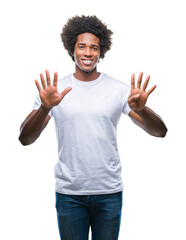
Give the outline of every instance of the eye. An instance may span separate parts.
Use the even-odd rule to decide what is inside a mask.
[[[92,50],[97,51],[99,49],[96,47],[92,47]]]
[[[84,49],[85,48],[82,44],[81,46],[80,44],[79,49]]]

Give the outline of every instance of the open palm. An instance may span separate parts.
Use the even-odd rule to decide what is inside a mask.
[[[40,74],[40,76],[42,87],[40,85],[38,81],[36,80],[35,82],[39,92],[42,103],[45,108],[50,109],[53,107],[58,105],[64,97],[72,88],[70,87],[65,88],[60,94],[57,90],[57,86],[58,76],[57,72],[54,73],[53,85],[51,85],[50,75],[48,70],[46,70],[46,83],[43,74]]]
[[[147,76],[147,77],[141,89],[141,84],[143,75],[142,71],[139,75],[137,83],[137,87],[135,87],[135,74],[132,74],[131,77],[131,93],[128,99],[128,103],[130,108],[135,111],[142,110],[145,106],[147,100],[149,96],[154,90],[156,87],[156,85],[153,86],[150,90],[146,91],[146,89],[148,85],[150,77],[151,76]]]

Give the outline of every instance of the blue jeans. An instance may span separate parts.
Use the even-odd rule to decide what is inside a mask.
[[[92,235],[92,240],[117,240],[118,238],[120,226],[122,206],[122,192],[112,194],[94,195],[69,195],[61,194],[56,192],[56,205],[58,224],[61,240],[88,240],[89,231],[89,227],[91,227]]]

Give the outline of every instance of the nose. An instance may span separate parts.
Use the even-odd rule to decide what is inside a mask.
[[[88,47],[86,48],[85,49],[84,54],[85,56],[90,57],[92,54],[92,52],[90,48]]]

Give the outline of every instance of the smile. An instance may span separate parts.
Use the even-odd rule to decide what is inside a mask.
[[[86,59],[82,59],[82,62],[86,65],[91,65],[91,64],[93,60]]]

